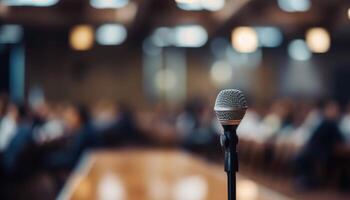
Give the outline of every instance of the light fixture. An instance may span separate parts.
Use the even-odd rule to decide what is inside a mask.
[[[173,29],[174,39],[174,45],[178,47],[200,47],[204,45],[207,41],[208,37],[208,35],[206,31],[202,26],[196,25],[185,25],[181,26],[178,26]]]
[[[309,10],[311,6],[311,4],[310,0],[278,0],[278,4],[281,9],[287,12],[304,12]]]
[[[231,37],[232,46],[236,49],[235,50],[241,53],[251,53],[257,50],[258,46],[258,37],[256,32],[253,28],[249,27],[237,27],[237,28],[233,30]]]
[[[71,47],[76,50],[85,51],[83,50],[88,50],[92,48],[94,41],[94,36],[93,29],[91,26],[87,25],[78,25],[73,28],[70,33],[70,39],[69,37]]]
[[[216,11],[220,10],[224,7],[225,3],[225,0],[175,0],[175,1],[180,9],[194,11],[205,10],[212,11]]]
[[[226,84],[230,83],[231,79],[232,81],[233,70],[232,66],[228,63],[223,61],[216,61],[212,66],[210,72],[210,76],[215,85],[219,86],[223,86]]]
[[[328,51],[330,47],[331,43],[330,36],[326,29],[317,27],[319,28],[312,28],[307,31],[306,36],[306,41],[309,48],[312,52],[319,53],[324,53]]]
[[[187,47],[192,48],[204,46],[208,39],[208,35],[206,31],[202,26],[198,25],[178,25],[180,26],[170,27],[160,27],[156,29],[155,29],[150,38],[152,42],[155,46],[162,47],[172,46],[181,47]]]
[[[255,29],[258,35],[259,42],[259,46],[264,47],[277,47],[281,44],[283,40],[283,36],[281,32],[278,28],[274,27],[255,27]]]
[[[225,0],[201,0],[202,7],[207,10],[212,11],[216,11],[220,10],[224,7],[225,3]]]
[[[288,47],[288,53],[291,58],[295,60],[301,61],[305,61],[310,59],[312,55],[307,45],[304,40],[300,39],[296,39],[296,40],[291,41]]]
[[[118,8],[121,8],[125,6],[129,3],[129,0],[90,0],[90,3],[92,7],[99,9]]]
[[[6,5],[11,6],[28,6],[45,7],[52,6],[58,3],[59,0],[5,0],[2,2]]]
[[[104,24],[99,27],[96,32],[96,42],[102,45],[118,45],[122,43],[126,40],[127,36],[127,31],[125,27],[119,24]]]

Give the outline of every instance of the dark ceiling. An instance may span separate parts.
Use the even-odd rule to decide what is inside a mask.
[[[125,24],[129,30],[130,39],[140,39],[144,38],[155,28],[159,26],[171,26],[179,24],[200,24],[207,29],[211,37],[218,35],[229,35],[233,27],[239,25],[264,26],[275,26],[281,28],[287,37],[293,37],[296,35],[303,34],[308,27],[315,26],[320,26],[328,28],[332,34],[340,37],[346,35],[350,30],[350,21],[347,15],[347,10],[350,6],[350,0],[312,0],[312,6],[310,10],[306,12],[296,13],[290,13],[282,11],[278,6],[276,0],[227,0],[225,7],[221,10],[216,12],[202,11],[185,11],[178,8],[174,0],[131,0],[137,7],[137,11],[134,17],[130,14],[131,10],[116,9],[96,9],[91,7],[88,0],[60,0],[59,3],[51,7],[12,7],[0,14],[0,23],[12,23],[21,24],[27,27],[33,27],[49,29],[63,29],[78,24],[85,23],[95,25],[106,23],[117,22]],[[129,16],[128,19],[122,16]]]

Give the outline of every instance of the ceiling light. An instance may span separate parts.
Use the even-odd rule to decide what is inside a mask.
[[[174,37],[174,45],[178,47],[200,47],[204,45],[207,41],[208,37],[208,35],[206,31],[202,26],[196,25],[186,25],[182,26],[178,26],[173,29]]]
[[[70,35],[70,44],[73,49],[78,50],[88,50],[92,48],[94,41],[94,36],[93,29],[91,26],[87,25],[78,25],[71,30]]]
[[[329,33],[323,28],[312,28],[308,30],[306,34],[306,41],[308,46],[312,52],[319,53],[324,53],[328,51],[330,47],[331,43],[331,41]]]
[[[90,3],[92,7],[100,9],[117,8],[121,8],[127,5],[130,2],[127,0],[90,0]]]
[[[58,3],[59,0],[5,0],[2,2],[6,5],[11,6],[32,6],[43,7],[52,6]]]
[[[201,0],[202,7],[207,10],[212,11],[216,11],[220,10],[224,7],[225,3],[225,0]]]
[[[249,27],[239,27],[233,30],[231,38],[232,45],[235,49],[237,51],[241,53],[251,53],[257,50],[258,46],[258,37],[256,32],[253,28]]]
[[[216,11],[220,10],[224,7],[225,3],[225,0],[175,0],[175,1],[180,9],[187,10],[195,11],[202,10]]]
[[[256,33],[257,31],[259,41],[259,45],[262,47],[277,47],[281,44],[283,40],[283,36],[281,32],[278,28],[272,27],[255,27]]]
[[[118,45],[122,43],[126,40],[127,36],[127,31],[125,27],[119,24],[104,24],[99,27],[96,32],[96,40],[99,44],[104,45]]]
[[[310,0],[278,0],[278,4],[281,9],[287,12],[304,12],[309,10],[311,6],[311,4]]]
[[[288,52],[289,56],[295,60],[301,61],[305,61],[310,59],[312,55],[307,45],[304,40],[300,39],[296,39],[296,40],[291,41],[288,47]]]

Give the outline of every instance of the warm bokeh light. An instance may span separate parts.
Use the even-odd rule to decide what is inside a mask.
[[[91,26],[87,25],[78,25],[71,30],[70,35],[70,44],[73,49],[82,51],[84,50],[88,50],[92,48],[94,41],[94,34],[93,29]]]
[[[308,30],[306,34],[306,41],[309,48],[312,52],[319,53],[324,53],[328,51],[330,47],[331,43],[330,35],[329,34],[327,30],[323,28],[312,28]]]
[[[296,40],[291,41],[288,47],[288,52],[289,56],[295,60],[301,61],[305,61],[310,59],[312,54],[311,53],[307,45],[304,40],[300,39],[296,39]]]
[[[231,81],[233,73],[233,69],[231,65],[229,63],[222,61],[218,61],[214,63],[210,71],[210,76],[215,85],[219,86],[219,87],[229,83]]]
[[[348,10],[348,17],[350,21],[350,7]]]
[[[257,50],[258,46],[258,37],[256,32],[253,28],[249,27],[237,27],[232,33],[231,40],[232,44],[236,51],[240,52],[241,53],[251,53]]]

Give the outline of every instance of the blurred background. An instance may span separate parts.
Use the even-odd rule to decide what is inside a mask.
[[[217,93],[223,88],[235,88],[244,91],[249,103],[249,109],[238,130],[239,137],[240,173],[253,181],[294,199],[349,199],[350,177],[350,2],[346,0],[0,0],[0,199],[56,199],[84,153],[101,149],[115,152],[138,149],[148,149],[186,151],[191,155],[205,160],[205,164],[215,164],[223,168],[223,155],[219,140],[222,130],[213,113],[213,106]]]

